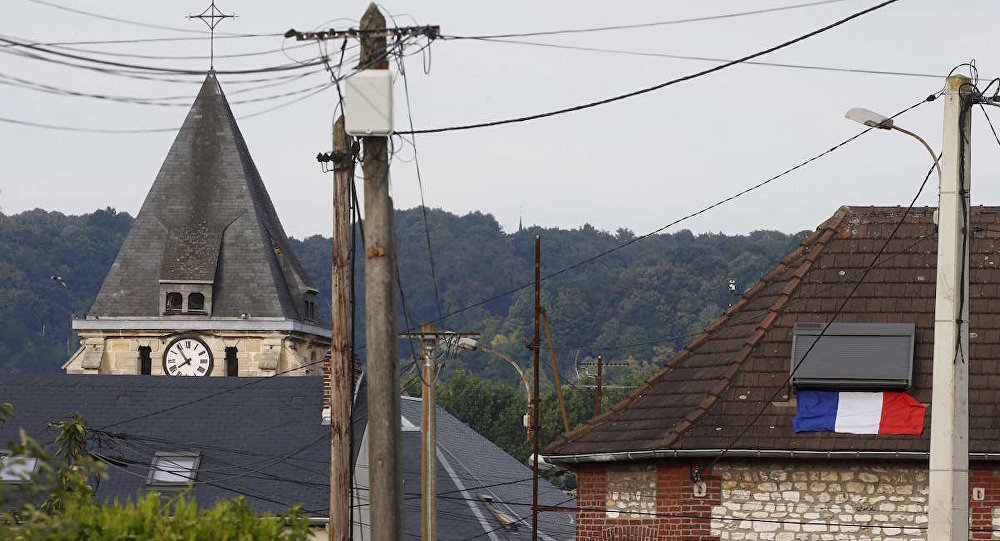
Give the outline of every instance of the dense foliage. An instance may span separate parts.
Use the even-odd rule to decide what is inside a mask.
[[[125,539],[216,541],[228,540],[237,541],[303,541],[309,538],[308,519],[296,508],[281,516],[259,515],[242,499],[219,501],[211,508],[200,508],[186,492],[168,496],[152,492],[136,496],[135,501],[103,503],[94,500],[92,485],[95,479],[104,477],[105,465],[86,453],[86,423],[77,415],[69,420],[59,424],[58,451],[54,457],[25,433],[21,432],[21,442],[6,450],[10,457],[33,457],[39,462],[28,483],[0,485],[0,539],[32,541],[114,541]],[[0,406],[0,429],[7,418],[15,413],[8,403]]]
[[[802,236],[762,230],[748,235],[694,234],[682,231],[648,238],[542,282],[542,302],[548,312],[561,369],[574,376],[582,360],[602,353],[606,360],[630,359],[653,363],[662,362],[713,319],[796,245]],[[38,210],[0,217],[0,371],[56,372],[77,344],[70,333],[70,315],[86,313],[131,224],[131,216],[108,209],[77,217]],[[440,314],[454,314],[437,323],[438,328],[482,333],[484,342],[527,366],[530,352],[522,346],[532,333],[533,236],[542,237],[542,273],[549,274],[636,238],[632,232],[622,229],[613,234],[587,226],[572,230],[534,227],[506,234],[491,215],[476,213],[459,216],[440,210],[427,211],[440,296]],[[400,327],[438,318],[420,209],[396,212],[400,273],[407,311],[400,314]],[[314,235],[292,244],[321,291],[330,291],[331,239]],[[463,353],[449,364],[498,381],[517,382],[512,369],[482,353]],[[363,306],[363,259],[358,259],[358,307]],[[357,335],[363,336],[363,311],[359,311]],[[410,356],[409,344],[403,343],[400,355]],[[329,312],[329,301],[320,304],[325,315]],[[733,280],[737,294],[729,290]]]

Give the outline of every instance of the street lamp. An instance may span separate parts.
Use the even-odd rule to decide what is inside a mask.
[[[915,133],[895,125],[893,119],[864,108],[852,108],[845,114],[845,118],[875,129],[895,130],[910,136],[919,141],[927,150],[931,155],[935,165],[940,183],[941,177],[941,170],[938,158],[930,146],[925,140]]]
[[[532,393],[526,375],[521,367],[512,358],[505,354],[482,345],[478,340],[470,337],[460,337],[457,343],[457,347],[462,350],[469,351],[479,351],[488,354],[505,361],[516,369],[523,383],[525,390],[527,402],[527,411],[523,418],[523,425],[527,429],[530,440],[531,434]]]

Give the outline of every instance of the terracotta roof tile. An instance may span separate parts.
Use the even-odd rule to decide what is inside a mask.
[[[827,433],[793,433],[791,420],[796,410],[785,385],[790,369],[792,329],[796,321],[828,322],[866,270],[904,212],[900,207],[844,207],[834,214],[719,319],[712,324],[655,375],[609,411],[550,446],[550,454],[581,454],[648,450],[737,448],[742,449],[928,451],[930,416],[928,408],[923,436],[865,436]],[[913,397],[926,404],[930,399],[936,260],[934,208],[914,208],[838,318],[838,322],[913,322],[916,326]],[[973,240],[971,245],[970,326],[970,451],[1000,453],[1000,260],[1000,207],[973,208]],[[732,441],[760,411],[761,415],[738,441]]]

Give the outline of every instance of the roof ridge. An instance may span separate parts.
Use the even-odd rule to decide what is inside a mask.
[[[547,447],[547,452],[554,452],[571,440],[589,432],[598,425],[603,423],[624,409],[675,366],[692,354],[694,350],[706,342],[711,334],[727,322],[778,276],[786,271],[792,263],[805,258],[791,281],[794,287],[787,287],[771,307],[770,312],[741,350],[740,355],[727,370],[719,384],[714,387],[703,401],[671,430],[669,435],[661,440],[664,446],[671,444],[715,403],[741,365],[777,318],[780,311],[801,281],[805,273],[839,227],[845,217],[854,213],[847,207],[840,207],[833,216],[818,226],[815,232],[801,242],[799,246],[784,258],[736,303],[730,307],[716,320],[700,333],[658,371],[629,393],[626,397],[586,423],[568,432]],[[819,246],[818,250],[807,251],[806,247],[812,245]]]

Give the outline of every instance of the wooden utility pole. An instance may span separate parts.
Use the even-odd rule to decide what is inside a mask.
[[[350,280],[350,242],[351,188],[353,181],[354,160],[351,154],[351,139],[345,131],[345,121],[342,114],[334,124],[333,133],[334,173],[334,199],[333,267],[332,271],[330,383],[329,394],[331,413],[330,493],[329,506],[329,541],[347,541],[351,530],[350,517],[351,502],[350,497],[350,436],[351,426],[352,384],[349,367],[353,361],[351,348],[349,302]]]
[[[386,137],[362,137],[363,154],[365,225],[364,230],[366,251],[365,270],[365,289],[366,341],[368,376],[370,499],[371,538],[376,541],[400,541],[403,536],[403,518],[400,397],[398,363],[398,333],[394,290],[395,262],[393,207],[388,188],[388,141]],[[361,53],[360,64],[368,69],[388,69],[386,52],[385,19],[373,2],[361,19]]]
[[[436,500],[437,493],[436,462],[436,393],[435,385],[438,371],[437,361],[434,355],[437,343],[434,323],[427,323],[422,325],[423,334],[421,338],[423,366],[422,371],[422,450],[421,454],[422,490],[422,506],[421,537],[423,541],[437,541]]]
[[[535,268],[534,328],[533,353],[533,374],[532,421],[533,445],[532,467],[533,473],[532,508],[532,541],[537,541],[538,497],[539,421],[539,361],[540,339],[540,236],[536,235],[535,242]]]

